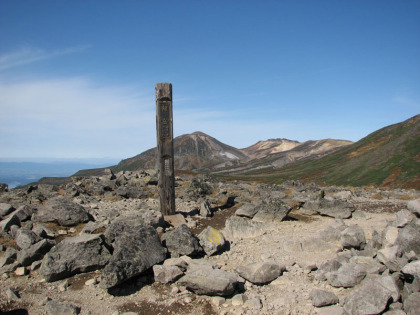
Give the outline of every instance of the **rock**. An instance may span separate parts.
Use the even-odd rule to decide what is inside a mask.
[[[200,209],[200,216],[205,217],[211,217],[212,215],[211,206],[209,202],[207,200],[202,203],[201,202]]]
[[[316,289],[315,289],[310,292],[310,297],[312,301],[312,305],[318,307],[326,306],[330,305],[337,304],[339,301],[338,297],[332,292],[324,290]]]
[[[0,222],[0,233],[2,232],[6,233],[9,232],[12,226],[15,225],[19,227],[21,226],[20,221],[17,215],[16,214],[12,214],[14,215],[11,215],[7,218]]]
[[[17,231],[15,238],[15,241],[18,246],[22,249],[26,249],[33,245],[34,244],[40,241],[41,239],[39,236],[29,229],[25,228],[22,228]]]
[[[152,227],[164,226],[164,220],[162,215],[160,212],[152,210],[143,210],[139,211],[137,215],[132,215],[122,216],[115,219],[108,227],[105,232],[105,238],[107,244],[112,244],[115,240],[118,235],[123,235],[127,229],[131,233],[132,229],[141,226],[154,226]]]
[[[335,305],[331,305],[333,306],[327,306],[320,308],[317,309],[317,314],[320,315],[344,315],[344,310],[341,306]]]
[[[49,315],[76,315],[80,313],[81,309],[81,308],[72,304],[62,302],[53,300],[51,300],[46,303],[45,307]]]
[[[237,294],[231,298],[231,302],[233,306],[242,306],[246,302],[247,298],[244,294]]]
[[[401,250],[403,253],[413,251],[418,255],[420,255],[420,233],[419,228],[414,226],[415,225],[408,224],[403,228],[399,229],[399,230],[398,236],[396,244],[400,245]]]
[[[419,314],[420,306],[420,292],[415,292],[411,294],[404,300],[403,306],[404,304],[404,310],[407,314],[408,315],[417,315]]]
[[[55,241],[43,239],[26,249],[22,249],[17,255],[17,259],[20,264],[24,266],[29,266],[34,262],[38,260],[41,260],[48,251],[55,245]]]
[[[407,224],[411,222],[415,219],[415,215],[411,212],[408,210],[403,209],[396,213],[396,219],[393,223],[394,226],[399,227],[403,227],[407,225]]]
[[[36,209],[32,206],[28,205],[23,205],[19,207],[14,211],[14,214],[16,214],[21,222],[25,221],[31,218],[32,214],[34,213]]]
[[[330,272],[327,276],[329,284],[334,287],[345,287],[343,288],[353,287],[359,283],[365,278],[366,274],[365,268],[361,265],[353,263],[345,263],[336,271]]]
[[[184,274],[180,269],[180,268],[176,266],[155,265],[153,266],[154,278],[156,282],[158,282],[166,284],[166,283],[170,283],[174,282],[184,275]]]
[[[270,199],[263,202],[258,212],[253,216],[252,220],[256,222],[281,222],[288,215],[292,208],[290,207],[280,199]]]
[[[185,256],[177,258],[172,258],[166,259],[163,263],[164,266],[176,266],[182,270],[182,271],[186,271],[188,265],[187,261],[182,258]],[[186,256],[184,257],[188,257],[188,258],[190,257]]]
[[[389,302],[392,298],[393,292],[384,286],[380,278],[382,277],[375,278],[367,277],[361,284],[358,288],[352,290],[348,296],[344,305],[344,310],[349,314],[355,315],[370,314],[381,314],[386,308]]]
[[[414,261],[407,264],[401,269],[401,271],[403,274],[405,279],[407,280],[411,280],[411,281],[416,277],[420,279],[420,260],[416,261]]]
[[[0,259],[0,268],[4,267],[6,265],[13,263],[17,257],[17,255],[18,251],[12,247],[8,247],[3,257],[1,258]]]
[[[397,227],[393,226],[389,226],[385,228],[385,229],[382,233],[382,241],[383,247],[391,247],[395,245],[397,241],[399,232],[399,230]]]
[[[107,289],[120,284],[134,277],[139,275],[156,264],[160,263],[165,259],[167,250],[161,244],[157,232],[153,227],[140,225],[136,226],[127,226],[120,229],[124,232],[115,236],[115,240],[113,245],[114,251],[111,259],[102,272],[100,286]]]
[[[192,256],[196,256],[203,252],[202,248],[199,244],[199,242],[187,225],[184,224],[179,226],[172,231],[165,233],[162,237],[162,241],[164,241],[166,246],[172,257],[178,257],[183,255]]]
[[[23,276],[28,274],[28,269],[27,271],[26,267],[20,267],[16,268],[15,272],[14,272],[16,276]]]
[[[320,238],[326,241],[333,241],[340,240],[341,234],[341,232],[345,230],[348,226],[346,225],[342,219],[336,219],[334,223],[326,228],[326,229],[320,232],[319,233]]]
[[[377,259],[393,272],[398,271],[405,265],[406,261],[403,259],[399,257],[400,249],[399,245],[395,245],[395,246],[383,248],[377,252]]]
[[[205,268],[193,268],[187,271],[186,275],[179,280],[178,279],[178,284],[185,286],[187,289],[192,291],[196,294],[214,296],[212,295],[224,296],[228,296],[234,293],[239,282],[238,276],[232,273],[217,269]]]
[[[177,227],[183,224],[187,224],[187,223],[183,215],[181,214],[173,214],[175,215],[170,215],[164,216],[164,220],[172,226],[176,228]]]
[[[242,266],[238,266],[235,271],[242,277],[247,280],[255,284],[265,284],[272,281],[280,276],[281,274],[286,268],[277,264],[265,262],[260,263],[255,263],[248,265]]]
[[[353,205],[345,201],[340,200],[336,200],[318,199],[320,200],[305,202],[303,209],[306,210],[310,210],[315,211],[321,215],[341,219],[345,219],[350,218],[354,209]]]
[[[80,273],[93,271],[104,267],[111,257],[111,255],[108,250],[104,245],[103,240],[99,234],[83,234],[82,235],[73,237],[66,238],[54,247],[44,258],[39,272],[47,282],[56,281]]]
[[[0,217],[4,217],[13,212],[14,208],[11,204],[5,203],[0,203]]]
[[[216,229],[215,229],[210,226],[209,226],[201,232],[198,236],[199,242],[205,252],[208,256],[210,256],[220,251],[225,248],[226,243],[223,234]]]
[[[212,304],[217,307],[219,307],[223,305],[226,301],[226,299],[222,297],[218,296],[215,296],[210,299],[211,304]]]
[[[70,226],[75,225],[81,223],[85,223],[90,220],[90,216],[86,210],[80,205],[70,201],[63,197],[59,196],[60,197],[55,197],[46,201],[44,206],[40,207],[37,214],[34,214],[32,220],[40,222],[55,222],[62,226]]]
[[[343,248],[350,248],[363,249],[366,244],[366,241],[364,231],[360,226],[356,225],[351,225],[341,232],[340,239],[341,244]]]
[[[420,218],[420,199],[415,199],[417,200],[410,200],[407,204],[407,209],[410,211],[419,218]]]
[[[238,216],[250,218],[252,219],[256,213],[260,210],[262,203],[262,201],[256,201],[254,202],[245,204],[237,210],[236,209],[235,215]]]
[[[225,223],[225,228],[221,231],[225,237],[230,240],[246,238],[250,238],[262,235],[264,230],[265,224],[259,222],[255,222],[248,219],[232,216],[227,219]]]

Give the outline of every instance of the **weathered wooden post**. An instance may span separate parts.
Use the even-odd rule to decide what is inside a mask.
[[[172,92],[172,85],[169,83],[157,83],[155,88],[156,92],[156,114],[157,136],[157,144],[158,152],[157,161],[159,174],[158,185],[160,200],[160,207],[162,215],[170,215],[175,213],[175,191],[174,168],[173,130]]]

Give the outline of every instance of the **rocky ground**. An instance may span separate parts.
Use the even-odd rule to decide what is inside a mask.
[[[0,190],[0,314],[383,314],[419,314],[420,304],[420,192],[412,190],[383,190],[369,187],[359,188],[321,187],[292,181],[272,186],[241,182],[222,182],[214,178],[183,176],[176,178],[177,215],[162,217],[159,211],[156,174],[151,171],[113,174],[95,178],[74,178],[73,183],[62,186],[39,185],[9,191],[3,184]]]

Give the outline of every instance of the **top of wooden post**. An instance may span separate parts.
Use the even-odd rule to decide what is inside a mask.
[[[172,84],[170,83],[157,83],[155,87],[156,93],[156,99],[157,101],[166,100],[172,100]]]

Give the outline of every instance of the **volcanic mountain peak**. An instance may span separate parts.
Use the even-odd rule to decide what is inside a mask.
[[[241,151],[248,155],[251,158],[260,158],[268,155],[274,153],[286,151],[290,150],[299,145],[300,143],[297,141],[285,139],[269,139],[265,141],[260,141],[253,145],[249,147],[242,149]]]

